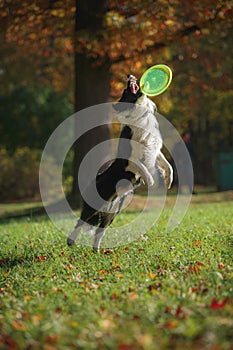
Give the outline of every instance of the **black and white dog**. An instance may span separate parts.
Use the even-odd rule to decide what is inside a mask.
[[[106,230],[120,211],[125,200],[130,193],[136,188],[142,184],[146,184],[148,187],[154,185],[154,178],[158,169],[164,180],[166,187],[170,188],[173,177],[173,171],[171,166],[165,158],[161,151],[163,142],[159,131],[159,127],[155,115],[157,109],[155,104],[145,95],[140,90],[137,80],[133,75],[128,75],[127,87],[124,91],[120,100],[113,107],[119,121],[123,125],[120,136],[117,153],[115,160],[106,165],[103,170],[100,170],[97,175],[96,180],[87,187],[84,198],[90,198],[97,188],[99,196],[104,200],[94,208],[84,200],[80,218],[74,230],[70,235],[67,240],[68,245],[73,245],[81,229],[83,229],[88,232],[94,231],[93,249],[98,250],[102,239]]]

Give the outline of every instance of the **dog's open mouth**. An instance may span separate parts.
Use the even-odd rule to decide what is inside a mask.
[[[128,75],[128,82],[130,90],[132,94],[137,94],[137,93],[139,90],[139,86],[137,82],[137,78],[136,77],[132,75]]]

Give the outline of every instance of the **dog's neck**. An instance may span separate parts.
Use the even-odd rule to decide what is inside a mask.
[[[157,107],[155,103],[144,94],[142,94],[137,100],[136,104],[140,106],[142,106],[148,109],[150,113],[153,113],[153,115],[156,110],[157,112]]]

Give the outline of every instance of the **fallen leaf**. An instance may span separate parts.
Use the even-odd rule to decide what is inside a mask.
[[[185,316],[183,310],[183,308],[179,305],[178,305],[175,313],[175,317],[178,318],[184,318]]]
[[[53,292],[58,293],[63,293],[64,291],[65,290],[55,287],[53,287],[52,290]]]
[[[32,322],[34,326],[37,326],[42,318],[42,315],[40,314],[36,314],[38,315],[33,315],[32,318]]]
[[[57,307],[55,310],[55,313],[59,313],[58,314],[62,312],[62,308],[61,307]]]
[[[17,330],[24,331],[28,330],[27,329],[26,326],[21,322],[23,321],[18,320],[14,320],[12,323],[13,328]]]
[[[165,323],[160,327],[163,328],[175,328],[176,327],[176,323],[171,321],[169,321]]]
[[[21,314],[22,318],[24,319],[28,319],[29,318],[29,314],[26,312],[22,311]]]
[[[78,326],[78,322],[76,321],[71,321],[68,323],[72,328],[76,328]]]
[[[172,309],[172,307],[168,305],[167,305],[165,309],[165,313],[170,313]]]
[[[154,278],[156,277],[156,273],[155,275],[154,273],[150,271],[149,273],[149,277],[153,279]]]
[[[219,309],[225,307],[226,304],[228,300],[228,298],[226,298],[222,301],[218,301],[216,297],[214,297],[211,302],[210,308],[211,307],[213,309]]]
[[[18,349],[18,346],[14,339],[13,340],[10,336],[6,335],[3,335],[0,339],[0,345],[3,345],[5,349],[6,348],[11,350],[15,350]]]
[[[140,316],[138,314],[134,314],[136,315],[133,315],[133,318],[136,320],[140,319]]]
[[[225,267],[225,266],[221,261],[218,265],[219,270],[220,269],[224,269]]]
[[[100,320],[100,324],[103,329],[107,331],[109,331],[114,325],[113,321],[110,319],[102,319],[104,320]]]
[[[203,245],[204,243],[200,240],[199,239],[195,241],[192,243],[192,246],[196,246],[199,247]]]
[[[160,282],[155,282],[157,283],[154,283],[150,285],[147,287],[150,293],[151,291],[152,293],[160,289],[161,289],[162,286]]]
[[[200,269],[204,268],[204,264],[198,261],[199,262],[192,263],[189,265],[188,270],[189,272],[193,273],[198,274]]]
[[[44,255],[40,256],[36,256],[36,262],[46,261],[44,260],[46,260],[46,256]]]
[[[52,334],[54,335],[50,335],[45,338],[45,343],[52,344],[57,343],[57,341],[58,341],[60,337],[56,334]]]
[[[133,299],[135,299],[139,296],[135,293],[131,293],[129,297],[130,297],[131,301]]]

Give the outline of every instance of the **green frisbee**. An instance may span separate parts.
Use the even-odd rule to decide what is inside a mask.
[[[172,72],[170,68],[166,65],[162,64],[158,64],[151,67],[144,72],[140,80],[140,88],[143,93],[149,96],[154,96],[158,95],[162,93],[168,88],[171,83],[172,79]]]

